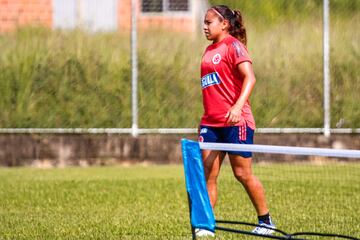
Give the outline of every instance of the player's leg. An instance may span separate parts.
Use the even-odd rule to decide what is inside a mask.
[[[262,216],[268,213],[269,210],[266,204],[265,194],[264,189],[261,183],[253,173],[251,165],[252,165],[252,158],[247,158],[237,155],[229,154],[230,161],[234,175],[239,182],[243,185],[251,200],[251,201],[257,212],[258,216]]]
[[[224,153],[220,151],[206,150],[202,150],[202,155],[204,166],[205,175],[207,187],[207,190],[209,195],[211,206],[214,208],[216,204],[217,200],[218,193],[217,190],[217,180],[220,170],[225,154],[226,153]]]
[[[220,152],[221,151],[202,150],[202,156],[206,181],[207,189],[210,201],[212,208],[214,208],[217,200],[217,178],[219,174],[220,169],[223,158],[224,153]],[[215,235],[214,233],[208,230],[196,228],[195,233],[196,237],[214,237]]]
[[[252,172],[252,152],[234,152],[229,152],[229,157],[232,168],[234,175],[239,182],[243,185],[258,215],[259,225],[264,227],[258,227],[253,230],[253,232],[261,234],[271,234],[275,231],[271,229],[276,227],[272,222],[266,202],[264,187],[258,179]],[[226,140],[228,143],[243,144],[253,144],[253,139],[254,131],[245,125],[246,126],[235,127],[231,127],[226,129]]]
[[[217,178],[219,174],[222,162],[224,158],[225,153],[218,151],[206,150],[202,150],[202,156],[207,187],[208,192],[210,201],[212,208],[214,208],[217,200]],[[199,142],[217,142],[218,139],[217,134],[217,129],[205,126],[200,126],[199,133]],[[204,229],[194,229],[196,237],[213,237],[216,235],[208,230]]]
[[[265,192],[263,186],[256,176],[253,174],[251,164],[253,158],[247,158],[237,155],[228,154],[229,156],[234,175],[239,182],[243,185],[252,203],[255,208],[258,215],[258,222],[259,226],[254,229],[252,233],[263,234],[268,235],[274,233],[275,226],[272,221],[269,212],[266,202],[265,196]]]
[[[202,156],[203,162],[206,181],[208,193],[209,194],[210,202],[214,209],[217,199],[217,180],[220,170],[225,154],[220,151],[208,150],[202,150]],[[219,139],[218,132],[219,132],[218,128],[211,127],[207,126],[200,126],[199,133],[199,142],[217,142]]]

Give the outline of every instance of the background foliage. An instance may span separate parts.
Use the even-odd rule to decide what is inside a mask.
[[[38,28],[22,28],[14,33],[0,34],[0,127],[115,127],[124,128],[131,127],[131,87],[130,38],[127,33],[104,33],[90,34],[80,31],[54,31]],[[280,0],[268,1],[254,0],[235,1],[227,0],[219,1],[211,0],[211,4],[227,4],[231,7],[240,9],[244,16],[249,38],[248,48],[253,59],[257,83],[251,98],[252,107],[258,127],[322,127],[322,0]],[[199,81],[199,62],[205,47],[209,44],[200,32],[192,35],[159,30],[139,31],[139,124],[141,128],[164,127],[196,127],[202,114],[201,91]],[[360,128],[360,73],[360,33],[358,29],[360,22],[360,2],[356,0],[331,0],[331,82],[332,126]]]

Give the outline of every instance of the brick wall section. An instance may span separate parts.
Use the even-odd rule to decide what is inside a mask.
[[[190,17],[175,17],[177,18],[166,16],[142,16],[144,17],[140,17],[139,26],[140,29],[150,29],[154,27],[164,28],[167,29],[180,32],[194,32],[196,27],[194,20]]]
[[[0,32],[4,32],[11,31],[15,29],[20,26],[29,25],[43,25],[51,28],[52,24],[52,0],[0,0]]]
[[[194,32],[196,29],[196,23],[194,19],[193,15],[189,14],[188,16],[179,16],[175,17],[170,15],[153,15],[148,14],[146,15],[141,13],[141,6],[139,1],[139,5],[137,6],[138,16],[138,28],[140,29],[163,28],[168,29],[173,31],[190,32]],[[118,5],[118,25],[120,31],[129,31],[131,26],[131,0],[119,0]]]
[[[131,22],[131,0],[118,0],[118,27],[120,31],[126,30],[126,31],[130,30]]]

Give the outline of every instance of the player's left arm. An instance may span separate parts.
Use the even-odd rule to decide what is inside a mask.
[[[253,88],[256,82],[256,80],[252,66],[251,62],[246,61],[239,64],[238,63],[238,68],[241,78],[245,80],[244,81],[242,87],[240,96],[236,102],[229,110],[226,116],[228,118],[227,121],[228,124],[234,124],[238,123],[241,119],[241,112],[243,107],[250,96]]]

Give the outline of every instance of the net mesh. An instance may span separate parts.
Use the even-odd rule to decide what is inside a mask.
[[[293,155],[294,151],[288,150],[287,159],[292,159],[290,163],[286,161],[280,162],[276,161],[278,154],[267,154],[268,158],[272,157],[272,163],[262,161],[263,153],[254,153],[253,160],[257,161],[253,165],[254,174],[259,178],[265,188],[267,201],[273,220],[278,228],[288,233],[303,232],[328,233],[344,235],[359,238],[360,220],[359,214],[360,210],[360,172],[359,151],[351,151],[354,158],[314,157],[312,161],[296,161]],[[236,184],[229,161],[225,159],[218,181],[218,188],[219,196],[215,210],[216,219],[236,220],[257,223],[256,214],[247,194],[240,184]],[[220,236],[226,239],[236,239],[236,235],[221,232]],[[250,231],[255,227],[242,225],[236,229]],[[311,155],[304,148],[297,148],[303,151],[303,155]],[[210,148],[205,144],[200,144],[201,148]],[[315,153],[326,149],[314,149]],[[329,149],[327,155],[333,155]],[[309,239],[319,239],[315,236]],[[247,239],[253,239],[250,235]]]

